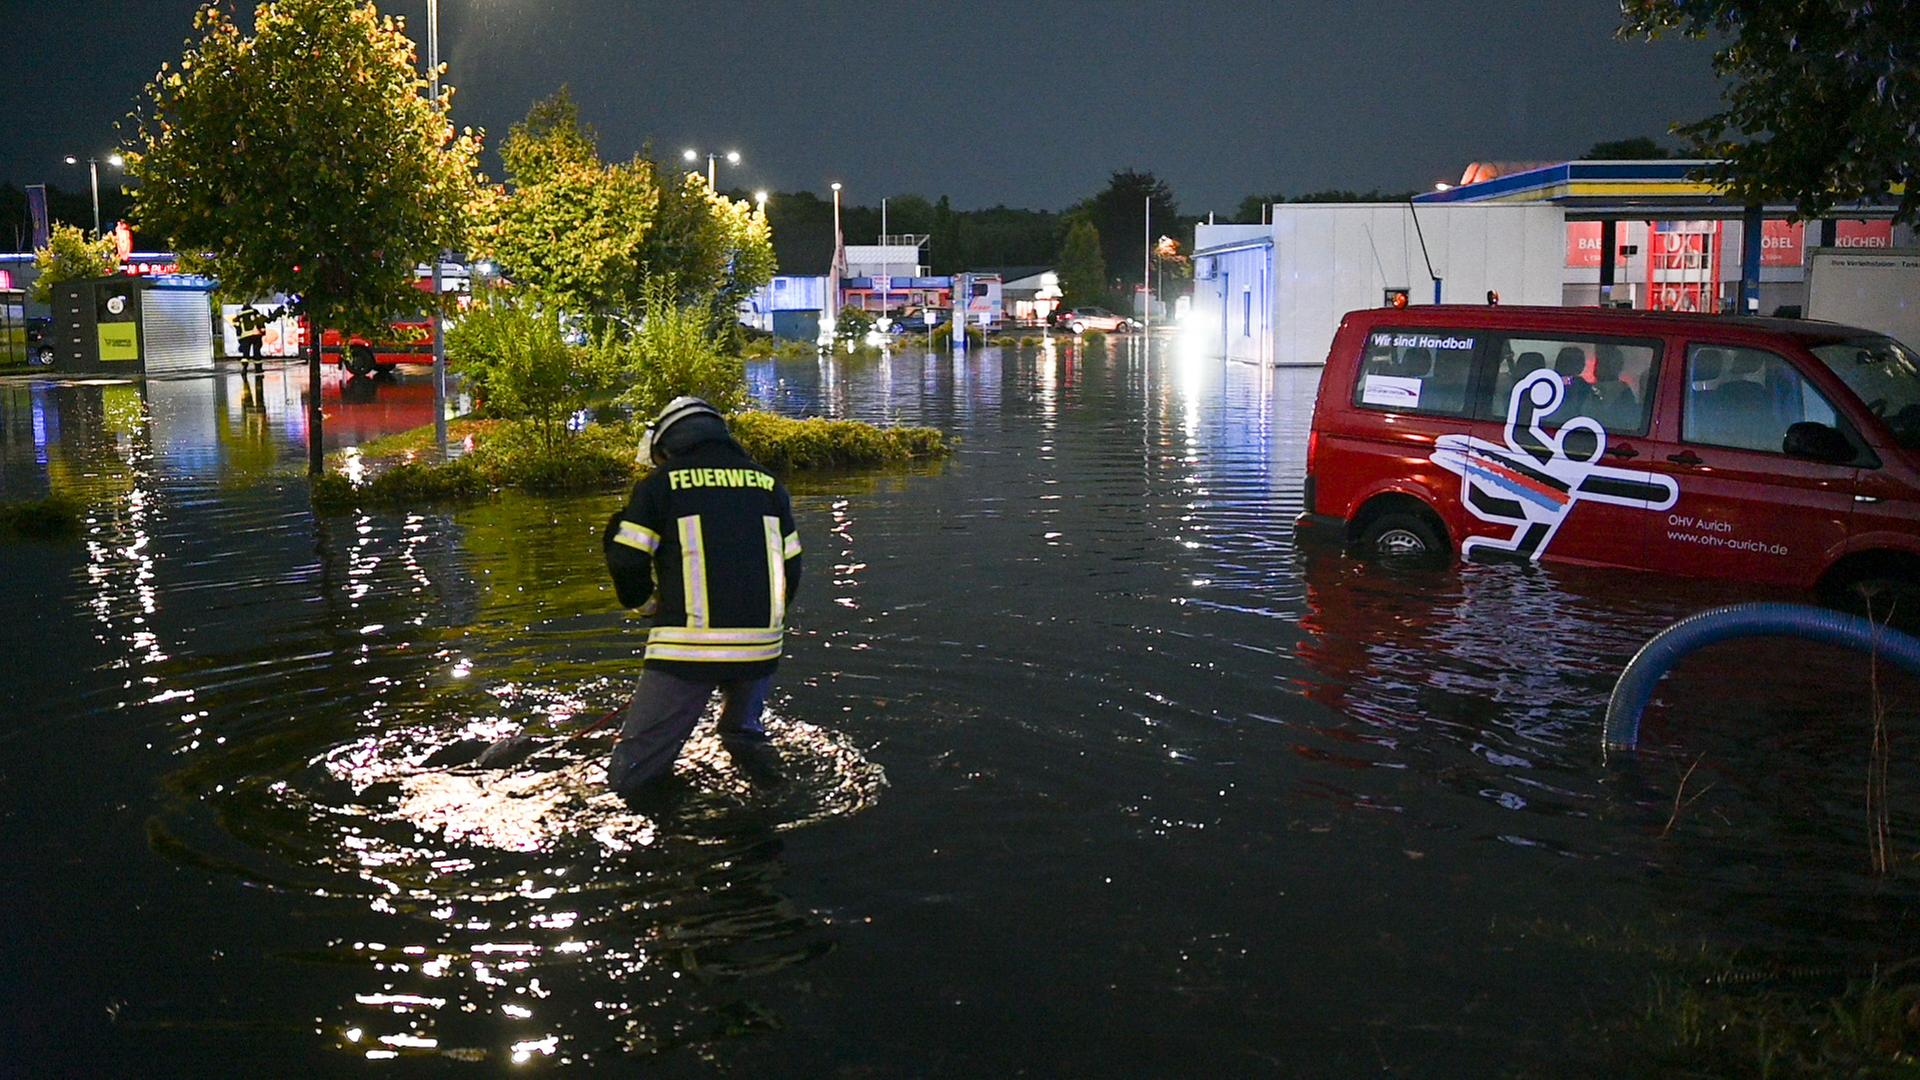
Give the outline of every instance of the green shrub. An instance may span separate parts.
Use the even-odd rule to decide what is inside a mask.
[[[492,486],[515,487],[543,494],[600,489],[630,482],[634,473],[637,435],[626,425],[591,425],[583,432],[566,435],[550,445],[523,425],[500,426],[466,458]]]
[[[1020,348],[1027,349],[1039,348],[1043,343],[1042,338],[1035,336],[1028,335],[1020,337],[1018,343]]]
[[[557,316],[525,305],[496,300],[473,307],[449,336],[449,354],[473,382],[476,394],[483,395],[488,411],[496,417],[534,419],[544,440],[553,444],[568,416],[583,407],[606,388],[611,378],[604,351],[594,348],[582,348],[568,344]]]
[[[1108,336],[1105,332],[1094,330],[1088,330],[1080,337],[1087,350],[1103,350],[1107,347]]]
[[[811,360],[817,358],[819,350],[817,343],[808,341],[783,340],[775,348],[774,355],[777,360],[796,360],[800,359]]]
[[[835,324],[835,336],[840,342],[852,341],[856,343],[862,342],[869,331],[873,329],[876,320],[872,314],[858,307],[846,306],[837,313]]]
[[[951,324],[942,324],[934,329],[932,336],[932,345],[936,348],[950,347],[952,342],[952,333]],[[966,340],[969,346],[985,346],[985,337],[983,332],[976,327],[968,327],[966,331]]]
[[[943,435],[936,429],[921,427],[879,428],[862,422],[816,418],[798,420],[758,411],[744,411],[729,417],[729,425],[736,440],[755,461],[777,472],[829,468],[845,468],[904,463],[943,456],[951,451]]]
[[[34,262],[37,276],[29,287],[30,298],[37,303],[46,304],[52,301],[54,286],[67,281],[109,276],[117,271],[119,262],[115,240],[107,235],[90,239],[85,231],[75,226],[55,223],[50,234],[48,245],[35,251]]]
[[[309,494],[316,509],[335,510],[361,506],[402,506],[430,502],[473,500],[487,497],[492,487],[488,477],[470,460],[464,457],[445,462],[405,462],[376,472],[366,481],[357,485],[339,473],[328,472],[314,479]]]
[[[612,327],[594,343],[605,358],[604,364],[626,388],[617,400],[637,415],[652,416],[677,396],[689,395],[700,397],[724,411],[737,406],[745,397],[744,363],[738,355],[728,355],[710,327],[706,304],[681,305],[671,278],[650,278],[643,286],[644,317],[628,332]]]
[[[83,525],[84,505],[77,500],[63,494],[54,494],[40,499],[0,503],[0,535],[34,539],[63,538],[78,535]]]

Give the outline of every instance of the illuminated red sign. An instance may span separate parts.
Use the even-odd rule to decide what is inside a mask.
[[[1834,247],[1887,248],[1892,247],[1892,222],[1888,220],[1837,220],[1835,224]]]
[[[1768,267],[1797,267],[1803,265],[1804,223],[1772,219],[1763,221],[1761,265]]]

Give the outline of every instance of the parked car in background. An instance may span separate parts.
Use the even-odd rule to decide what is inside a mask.
[[[1055,324],[1079,335],[1091,329],[1109,333],[1128,333],[1136,331],[1140,326],[1133,320],[1100,307],[1087,306],[1074,308],[1058,315]]]
[[[904,311],[891,315],[889,331],[892,335],[924,334],[948,322],[950,317],[950,310],[935,308],[932,311],[935,317],[932,323],[925,322],[925,309]]]
[[[25,334],[28,364],[36,366],[47,366],[52,364],[55,354],[52,338],[53,333],[52,318],[44,316],[34,316],[26,319]]]
[[[1325,526],[1370,558],[1399,555],[1528,562],[1553,561],[1819,590],[1829,600],[1854,606],[1866,595],[1883,614],[1897,597],[1903,610],[1920,596],[1920,354],[1882,334],[1834,323],[1575,308],[1419,306],[1352,312],[1343,319],[1326,362],[1309,435],[1302,526]]]

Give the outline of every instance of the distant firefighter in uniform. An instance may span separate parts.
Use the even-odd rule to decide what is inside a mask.
[[[668,774],[716,689],[723,696],[719,727],[724,739],[765,740],[761,716],[782,651],[785,616],[801,577],[801,547],[786,489],[737,445],[717,408],[697,398],[681,397],[670,403],[650,426],[641,448],[654,470],[635,486],[628,504],[607,523],[602,545],[620,604],[653,616],[640,681],[629,706],[607,769],[610,787],[630,797]]]
[[[239,344],[243,373],[250,359],[255,370],[264,370],[262,349],[267,325],[283,315],[285,308],[276,308],[270,313],[264,313],[250,303],[233,316],[233,322]]]

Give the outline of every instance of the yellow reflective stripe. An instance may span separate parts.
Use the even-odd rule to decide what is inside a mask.
[[[687,625],[691,627],[707,627],[710,621],[701,521],[697,514],[678,518],[677,524],[681,550],[684,602],[687,618]]]
[[[782,646],[776,644],[753,646],[707,646],[654,643],[647,646],[644,659],[652,659],[698,662],[748,662],[780,659]]]
[[[763,520],[768,576],[770,615],[770,626],[781,627],[784,623],[784,606],[786,587],[782,536],[779,518],[775,516],[764,516]]]
[[[803,553],[799,536],[796,532],[785,535],[783,549],[785,558],[794,558]]]
[[[620,522],[618,531],[614,538],[615,542],[652,554],[656,551],[660,542],[660,536],[651,529],[624,520]]]
[[[652,627],[648,637],[649,643],[686,644],[778,644],[784,636],[781,628],[699,628],[667,625]]]

